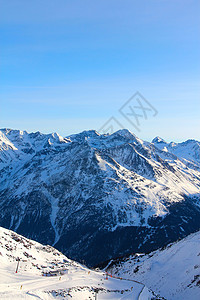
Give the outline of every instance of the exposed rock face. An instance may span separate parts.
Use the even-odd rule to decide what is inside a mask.
[[[70,257],[77,260],[84,259],[88,265],[93,265],[110,258],[132,252],[153,250],[199,229],[200,207],[199,197],[200,191],[200,142],[190,140],[180,144],[168,143],[157,137],[152,143],[144,142],[127,130],[121,130],[111,135],[101,135],[94,131],[87,131],[64,138],[57,134],[28,133],[24,131],[2,129],[0,133],[1,163],[0,210],[0,225],[43,243],[47,243],[54,246]]]

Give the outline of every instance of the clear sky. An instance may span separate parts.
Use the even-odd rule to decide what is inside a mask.
[[[117,121],[143,139],[149,140],[158,135],[169,141],[180,141],[192,138],[200,140],[200,27],[200,0],[100,0],[33,0],[0,0],[0,128],[5,127],[30,131],[57,132],[64,136],[93,128],[97,130],[113,115]],[[140,133],[135,128],[119,111],[122,106],[136,91],[140,92],[145,98],[158,112],[154,117],[150,112],[147,119],[140,117]]]

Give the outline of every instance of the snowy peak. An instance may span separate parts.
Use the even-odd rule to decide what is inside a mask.
[[[163,139],[160,137],[159,136],[155,137],[152,141],[152,143],[163,143],[167,144],[167,142]]]
[[[121,136],[128,139],[129,140],[138,140],[140,139],[129,130],[127,129],[122,129],[120,130],[119,130],[113,133],[113,135],[120,136]]]
[[[128,142],[128,143],[130,142],[138,144],[143,144],[143,141],[140,139],[130,131],[127,129],[122,129],[120,130],[119,130],[115,132],[111,135],[110,136],[110,137],[114,137],[118,139],[123,138],[124,142]]]
[[[87,130],[89,131],[84,131],[80,133],[71,135],[69,136],[67,136],[67,138],[74,142],[83,142],[85,140],[90,139],[94,139],[100,136],[100,135],[97,131],[93,130]]]
[[[17,137],[22,136],[28,134],[27,131],[18,130],[17,128],[17,130],[8,128],[2,128],[4,129],[0,129],[5,135],[9,136],[13,136]]]
[[[163,151],[168,152],[172,154],[177,156],[180,160],[188,165],[188,166],[196,168],[200,168],[200,142],[192,139],[190,139],[184,142],[180,143],[170,142],[172,143],[167,143],[162,139],[158,137],[156,137],[156,138],[152,140],[152,145],[153,144],[158,148]]]
[[[119,141],[124,143],[127,142],[132,142],[143,143],[143,141],[136,136],[130,131],[127,129],[122,129],[110,134],[99,134],[97,131],[93,130],[84,131],[78,134],[74,134],[67,137],[68,138],[72,140],[70,141],[77,142],[90,141],[92,145],[92,143],[98,143],[100,148],[100,144],[103,143],[107,145],[109,148],[109,143],[113,143],[115,140],[118,145]]]
[[[71,140],[64,138],[57,133],[47,134],[42,134],[42,133],[38,131],[34,133],[30,133],[30,134],[25,131],[8,129],[1,129],[0,132],[0,143],[6,145],[10,145],[13,150],[18,150],[18,151],[20,155],[20,151],[27,154],[31,154],[31,153],[39,151],[44,148],[59,146],[63,144],[67,144]]]

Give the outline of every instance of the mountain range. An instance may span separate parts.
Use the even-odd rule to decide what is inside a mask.
[[[140,139],[128,130],[120,130],[112,134],[100,134],[92,130],[64,137],[56,133],[51,134],[31,133],[24,131],[8,129],[0,129],[0,225],[41,243],[52,245],[69,257],[80,261],[84,260],[87,265],[91,266],[118,256],[138,252],[150,252],[200,229],[200,142],[191,140],[181,143],[168,143],[158,136],[151,142],[147,142]]]

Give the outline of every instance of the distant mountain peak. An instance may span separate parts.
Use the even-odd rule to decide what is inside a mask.
[[[95,130],[86,130],[84,131],[83,131],[79,133],[70,135],[65,138],[72,140],[70,141],[79,141],[84,140],[88,138],[95,138],[100,136],[100,134]]]
[[[10,134],[15,135],[21,135],[21,136],[28,133],[27,132],[27,131],[20,130],[16,129],[7,128],[3,128],[1,129],[0,130],[0,131],[7,135],[12,135]]]
[[[152,143],[163,143],[167,144],[167,142],[162,138],[158,136],[156,136],[152,141]]]
[[[115,133],[125,137],[132,138],[134,138],[138,139],[138,137],[133,133],[129,130],[127,129],[121,129],[115,132]]]

